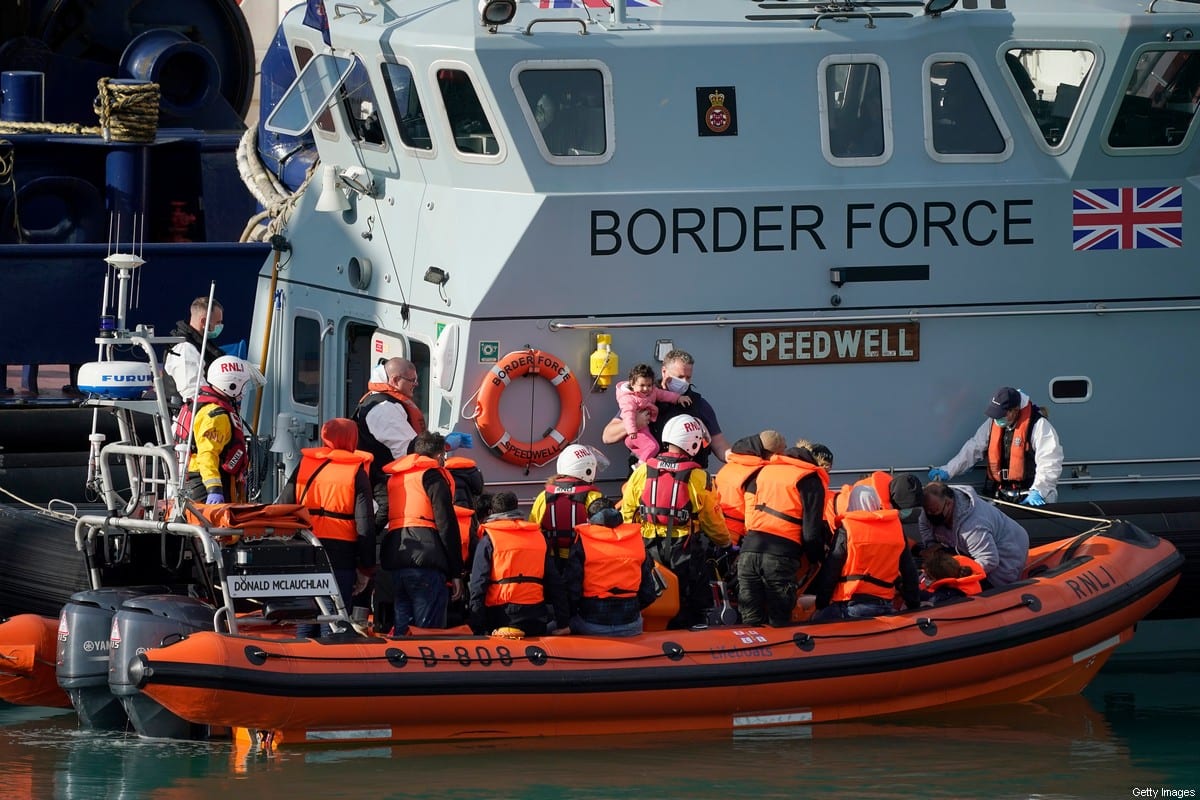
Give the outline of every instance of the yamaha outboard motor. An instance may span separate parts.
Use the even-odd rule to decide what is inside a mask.
[[[130,676],[129,663],[148,649],[167,646],[193,632],[214,630],[214,607],[199,599],[176,595],[145,595],[126,600],[117,611],[113,619],[109,656],[108,686],[112,695],[119,699],[135,731],[142,737],[173,739],[203,739],[214,738],[210,726],[195,724],[181,718],[139,691]],[[216,735],[226,735],[229,729],[222,729]]]
[[[124,730],[127,726],[127,716],[119,700],[111,694],[108,683],[110,638],[114,614],[124,601],[144,594],[145,590],[129,588],[103,588],[74,593],[61,611],[58,632],[56,674],[59,685],[66,693],[76,711],[82,728],[94,730]]]

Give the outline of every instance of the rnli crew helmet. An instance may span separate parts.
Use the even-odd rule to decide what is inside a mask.
[[[265,380],[261,372],[249,362],[233,356],[222,356],[213,361],[209,367],[206,375],[207,381],[213,389],[235,400],[240,399],[244,392],[246,385],[252,381],[259,385],[265,384]]]
[[[556,470],[559,474],[574,477],[581,480],[591,481],[596,477],[598,464],[596,456],[590,447],[579,444],[571,444],[559,455],[556,462]]]
[[[665,423],[662,434],[663,444],[673,444],[682,449],[690,455],[696,455],[702,448],[708,444],[708,436],[706,428],[700,420],[690,415],[678,415],[670,419]]]

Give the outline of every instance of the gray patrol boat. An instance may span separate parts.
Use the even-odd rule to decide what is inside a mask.
[[[291,470],[326,418],[351,415],[381,357],[406,356],[420,372],[416,396],[431,429],[474,434],[473,457],[492,486],[532,497],[554,471],[555,456],[572,442],[600,447],[613,463],[601,476],[612,495],[625,475],[623,446],[601,444],[601,430],[617,414],[614,386],[636,362],[658,367],[667,351],[683,348],[696,358],[693,388],[713,405],[728,441],[769,428],[831,446],[836,486],[874,469],[924,474],[948,460],[983,422],[983,408],[997,385],[1019,387],[1048,413],[1066,452],[1054,511],[1122,517],[1170,538],[1195,565],[1200,535],[1200,443],[1194,406],[1200,286],[1194,218],[1200,63],[1200,4],[1178,0],[880,0],[874,3],[777,0],[404,0],[310,3],[289,11],[278,30],[274,63],[298,75],[290,90],[264,114],[264,136],[312,138],[320,163],[305,189],[274,209],[274,253],[260,274],[250,354],[263,360],[268,386],[246,415],[279,455],[263,493]],[[1191,617],[1199,577],[1191,567],[1159,616]],[[1014,510],[1036,537],[1062,536],[1072,520]],[[957,480],[983,485],[979,466]]]

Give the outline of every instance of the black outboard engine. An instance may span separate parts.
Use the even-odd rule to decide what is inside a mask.
[[[56,663],[56,674],[59,685],[66,693],[77,713],[82,728],[93,730],[124,730],[129,722],[120,701],[110,693],[108,681],[110,637],[114,614],[124,601],[145,594],[147,590],[132,588],[102,588],[74,593],[60,613]]]
[[[214,607],[199,599],[176,595],[145,595],[126,600],[114,616],[109,654],[108,686],[112,695],[119,699],[135,731],[142,737],[168,739],[206,739],[228,735],[228,729],[212,730],[210,726],[192,723],[179,717],[139,691],[130,676],[129,664],[140,654],[149,649],[166,646],[194,632],[214,630]]]

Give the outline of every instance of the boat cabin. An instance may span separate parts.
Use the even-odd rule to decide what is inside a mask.
[[[997,384],[1019,386],[1048,411],[1066,447],[1063,500],[1191,495],[1200,476],[1195,455],[1170,424],[1139,426],[1137,437],[1111,437],[1151,397],[1155,420],[1187,420],[1193,379],[1187,342],[1196,328],[1200,285],[1182,215],[1196,170],[1195,115],[1200,96],[1200,6],[1176,0],[1135,7],[1113,0],[820,3],[785,0],[583,0],[322,4],[314,0],[285,17],[272,60],[299,75],[288,94],[262,115],[274,135],[312,136],[321,163],[281,229],[281,249],[263,271],[251,353],[267,343],[274,376],[260,415],[279,441],[311,442],[322,419],[352,412],[378,359],[403,354],[419,367],[417,398],[432,429],[475,432],[480,387],[504,371],[505,355],[533,349],[561,360],[582,389],[581,430],[562,433],[562,396],[547,380],[513,381],[496,410],[513,439],[536,443],[549,430],[593,446],[617,407],[607,387],[638,361],[658,365],[672,347],[696,357],[695,387],[715,406],[728,441],[767,427],[830,444],[846,478],[878,468],[921,472],[949,458],[983,421],[982,408]],[[475,456],[489,480],[535,491],[552,469],[553,451],[511,459],[485,437]],[[588,372],[602,334],[621,364],[610,376]]]

